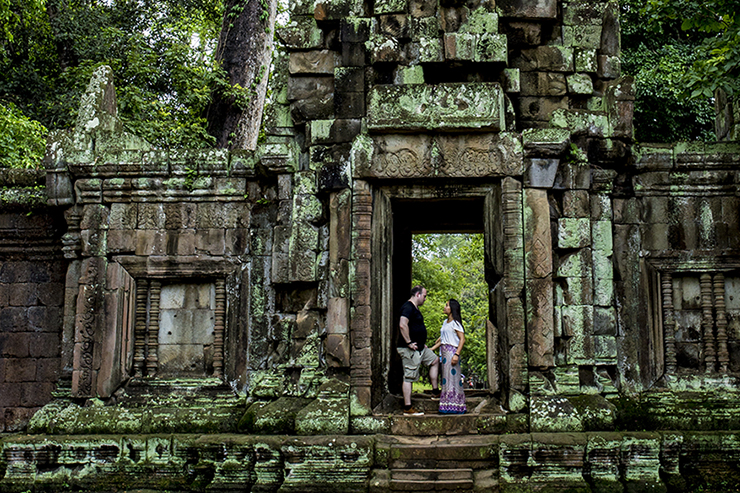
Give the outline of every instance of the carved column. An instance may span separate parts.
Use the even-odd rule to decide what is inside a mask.
[[[722,374],[729,372],[729,360],[728,343],[727,324],[725,300],[724,276],[721,272],[714,275],[714,305],[716,320],[717,353],[717,358],[719,365],[719,370]]]
[[[360,180],[355,182],[352,200],[352,226],[355,234],[354,239],[353,259],[355,276],[352,285],[352,300],[355,311],[351,323],[351,340],[353,349],[350,356],[350,384],[359,404],[367,409],[371,409],[371,394],[372,372],[371,368],[372,350],[369,343],[372,333],[370,322],[371,312],[370,308],[371,278],[370,274],[372,217],[372,194],[368,183]]]
[[[702,317],[703,354],[706,373],[713,373],[716,369],[717,359],[714,332],[713,301],[712,291],[712,276],[706,273],[701,275],[700,282],[701,295]]]
[[[505,362],[509,384],[512,390],[524,391],[528,382],[528,364],[526,346],[526,332],[524,308],[520,295],[524,287],[524,271],[523,214],[523,196],[521,182],[507,176],[502,181],[502,197],[504,244],[504,296],[506,300],[506,318],[509,353],[501,355]]]
[[[675,329],[676,324],[674,315],[672,274],[667,272],[661,274],[662,301],[663,307],[663,319],[665,354],[665,371],[670,374],[675,373],[676,368]]]
[[[351,193],[347,188],[338,192],[331,193],[329,204],[330,215],[329,256],[329,293],[327,311],[327,334],[326,345],[328,365],[334,367],[349,367],[350,349],[349,326],[349,271],[348,264],[350,257],[351,235]],[[361,350],[370,344],[369,339],[359,344]],[[355,346],[362,341],[355,339]]]
[[[144,377],[145,367],[145,356],[147,329],[146,322],[147,311],[148,283],[146,279],[138,279],[136,282],[136,303],[134,337],[134,367],[133,371],[134,377],[139,378]]]
[[[548,368],[554,366],[553,296],[552,273],[552,243],[550,223],[550,211],[546,190],[538,189],[524,189],[523,196],[524,239],[526,315],[529,366],[533,367]]]
[[[152,377],[156,376],[158,365],[158,344],[159,320],[161,285],[161,281],[152,281],[150,285],[150,301],[149,320],[147,344],[147,353],[146,364],[147,376]]]
[[[226,308],[225,298],[226,294],[225,289],[225,283],[224,279],[217,279],[215,285],[215,310],[214,335],[213,377],[223,377],[224,357],[225,306]]]

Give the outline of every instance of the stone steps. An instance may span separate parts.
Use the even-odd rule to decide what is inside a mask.
[[[402,397],[397,395],[389,395],[383,403],[375,409],[372,419],[377,429],[387,434],[403,436],[445,436],[510,433],[528,431],[528,423],[524,415],[506,413],[496,398],[490,395],[479,393],[467,396],[466,400],[468,411],[463,415],[438,414],[439,401],[431,399],[430,393],[418,394],[412,394],[412,406],[425,414],[420,416],[407,416],[403,414]],[[362,431],[358,425],[358,432]]]
[[[373,470],[370,485],[370,493],[378,493],[385,491],[432,491],[436,492],[469,491],[482,491],[493,486],[491,471],[498,469],[498,451],[495,437],[482,435],[450,436],[394,436],[378,436],[377,454],[388,461],[378,463],[386,468]]]

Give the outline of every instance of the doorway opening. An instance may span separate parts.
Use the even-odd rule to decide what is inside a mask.
[[[400,393],[401,379],[396,377],[402,373],[401,363],[395,349],[398,332],[398,315],[401,306],[409,297],[409,292],[414,283],[414,244],[436,237],[449,243],[466,238],[465,242],[474,243],[470,247],[476,250],[474,257],[478,260],[476,281],[477,285],[475,304],[482,315],[482,319],[477,321],[482,327],[478,328],[472,318],[468,322],[468,328],[477,328],[478,358],[471,358],[470,363],[478,363],[476,371],[479,388],[490,388],[488,367],[491,363],[492,339],[486,320],[494,317],[495,308],[490,296],[490,289],[496,282],[497,276],[493,269],[491,231],[487,236],[485,229],[487,204],[486,196],[482,194],[467,197],[410,199],[389,197],[385,234],[391,236],[385,242],[389,268],[387,277],[379,272],[379,278],[384,278],[388,283],[390,297],[387,308],[392,308],[390,316],[386,316],[382,322],[387,328],[381,331],[389,336],[385,340],[388,356],[386,360],[388,391],[392,394]],[[451,286],[443,291],[428,283],[427,289],[433,292],[423,313],[429,333],[428,343],[433,344],[439,332],[436,321],[444,306],[444,301],[433,307],[435,296],[463,297],[464,293]],[[468,313],[469,305],[463,305],[464,317]],[[420,253],[418,246],[415,253]]]
[[[446,318],[442,310],[449,299],[456,299],[460,304],[465,336],[460,365],[462,370],[465,388],[469,390],[487,388],[487,349],[486,322],[489,316],[488,290],[484,274],[484,239],[482,233],[425,233],[412,235],[412,285],[421,285],[427,288],[428,294],[425,304],[420,307],[428,332],[428,343],[430,347],[440,335],[440,329]],[[431,388],[429,382],[420,382],[419,390],[425,389],[424,383]]]

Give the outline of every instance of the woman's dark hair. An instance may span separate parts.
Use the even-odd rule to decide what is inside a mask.
[[[463,326],[461,315],[461,309],[460,304],[456,299],[451,299],[448,301],[450,308],[450,312],[452,316],[453,320],[457,321],[462,328]]]

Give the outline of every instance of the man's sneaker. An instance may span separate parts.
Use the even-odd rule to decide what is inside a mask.
[[[404,415],[407,416],[419,416],[424,415],[424,411],[418,411],[414,408],[412,407],[404,410]]]
[[[439,400],[441,395],[441,389],[432,389],[431,394],[431,399],[437,401],[435,400]]]

